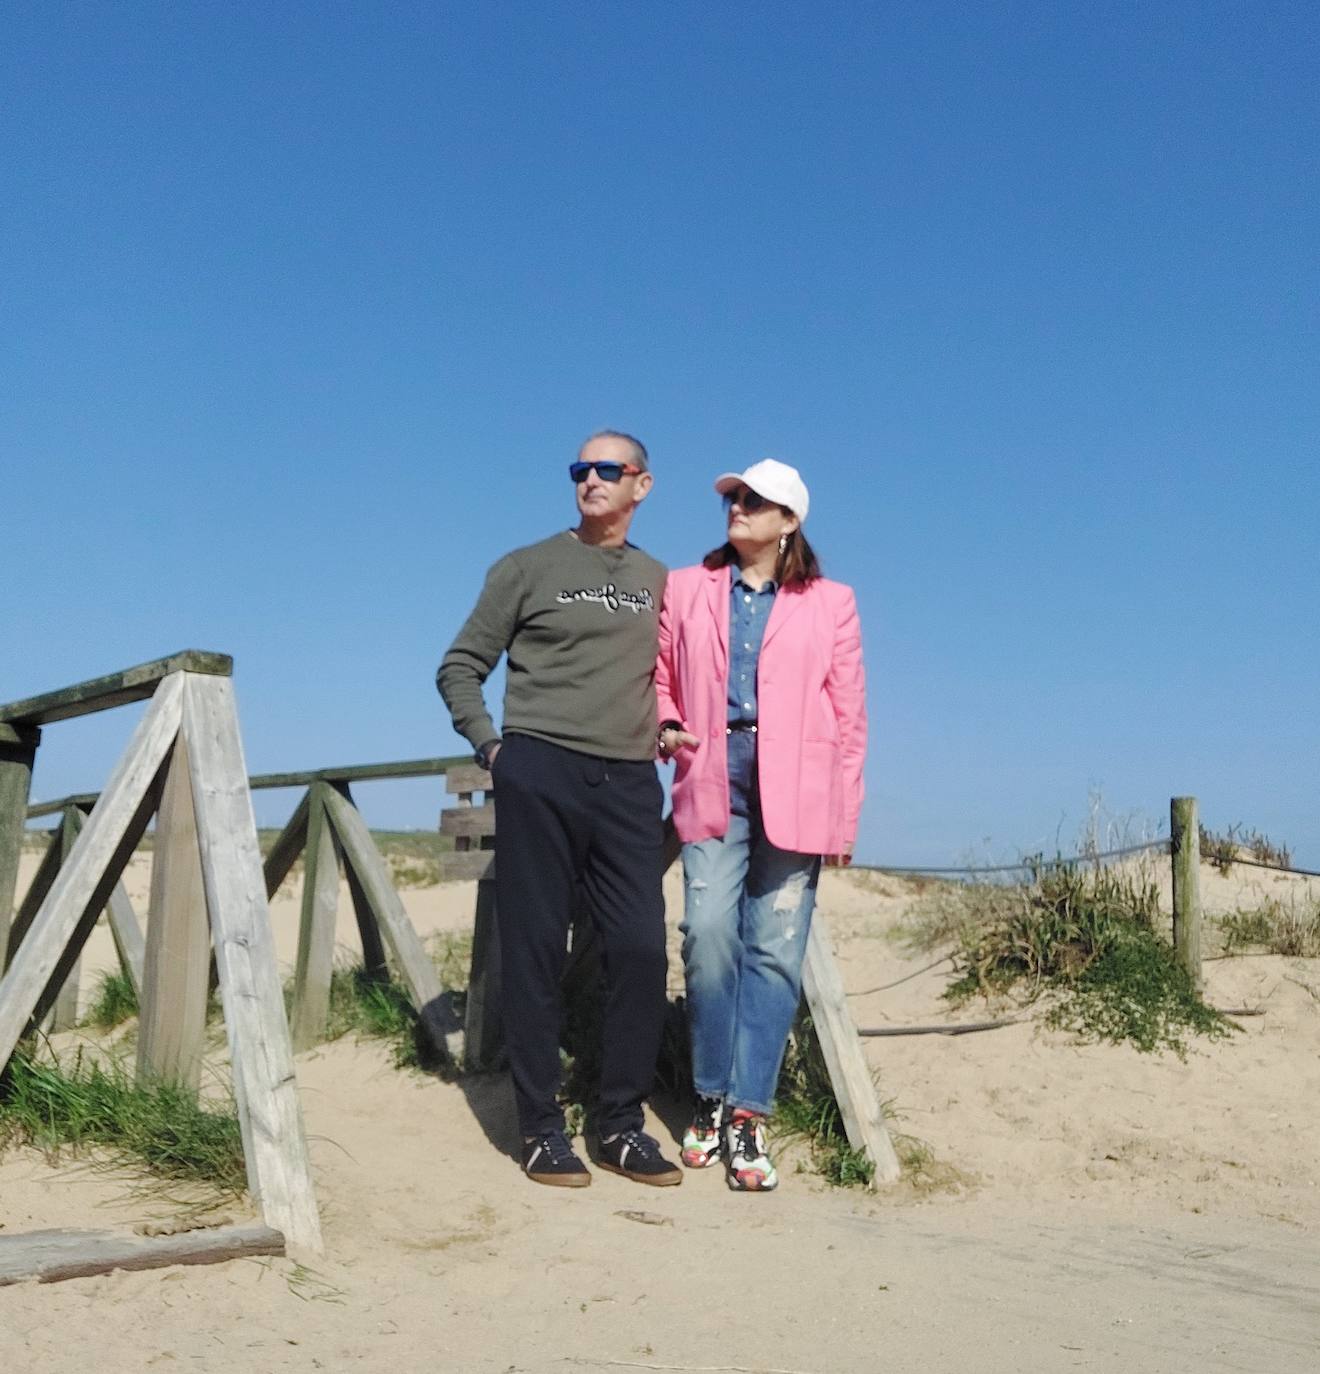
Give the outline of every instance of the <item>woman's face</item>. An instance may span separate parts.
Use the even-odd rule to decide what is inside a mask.
[[[767,500],[744,484],[724,496],[727,516],[727,539],[743,555],[754,554],[772,546],[777,546],[780,538],[798,529],[799,522],[796,516],[779,505]]]

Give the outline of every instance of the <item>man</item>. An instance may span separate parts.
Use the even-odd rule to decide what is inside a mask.
[[[642,1102],[652,1084],[666,1009],[661,794],[654,765],[657,723],[653,681],[666,568],[626,541],[633,515],[653,487],[647,453],[640,441],[612,430],[588,438],[570,469],[579,516],[577,527],[506,555],[490,568],[476,607],[443,659],[436,681],[456,725],[494,776],[498,847],[496,887],[502,967],[504,1029],[522,1136],[523,1171],[536,1183],[581,1187],[592,1179],[566,1137],[557,1094],[560,1084],[561,978],[571,920],[580,884],[603,946],[606,975],[598,1161],[603,1168],[660,1187],[681,1183],[681,1173],[642,1130]],[[482,685],[504,652],[508,654],[502,737],[483,700]]]

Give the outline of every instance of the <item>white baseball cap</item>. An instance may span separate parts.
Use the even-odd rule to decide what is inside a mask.
[[[766,499],[787,508],[804,521],[808,513],[809,492],[796,468],[774,459],[765,459],[753,464],[741,473],[726,473],[715,479],[714,488],[719,494],[726,495],[741,485],[745,485]]]

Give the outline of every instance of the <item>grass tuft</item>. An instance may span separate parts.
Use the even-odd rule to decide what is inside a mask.
[[[84,1018],[84,1023],[104,1031],[111,1030],[139,1014],[139,1006],[137,994],[128,976],[121,971],[107,971],[100,976],[95,997]]]
[[[779,1076],[771,1128],[777,1137],[801,1140],[807,1145],[814,1169],[829,1184],[842,1187],[869,1186],[874,1176],[874,1164],[865,1153],[849,1145],[842,1117],[809,1015],[802,1013],[789,1042]]]
[[[231,1101],[223,1110],[201,1105],[189,1090],[164,1081],[139,1083],[121,1063],[91,1058],[79,1049],[71,1061],[16,1053],[0,1080],[0,1148],[28,1144],[56,1160],[64,1149],[77,1153],[98,1150],[110,1166],[144,1166],[158,1177],[209,1186],[226,1195],[239,1195],[247,1186],[240,1127]]]
[[[1225,954],[1233,954],[1245,948],[1260,948],[1276,954],[1297,957],[1320,957],[1320,901],[1312,899],[1299,905],[1295,899],[1286,903],[1278,899],[1270,899],[1253,911],[1236,911],[1220,917],[1217,923],[1223,936]]]

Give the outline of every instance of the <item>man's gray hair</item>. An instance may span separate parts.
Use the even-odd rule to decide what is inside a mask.
[[[646,449],[642,442],[630,434],[613,429],[603,429],[592,434],[584,441],[579,450],[579,459],[584,448],[593,441],[600,438],[613,438],[622,440],[632,447],[633,454],[633,464],[645,471],[649,471],[649,457]]]

